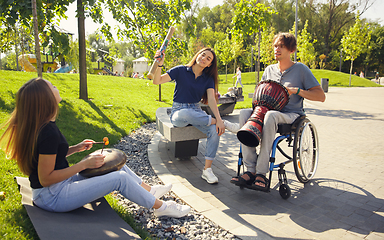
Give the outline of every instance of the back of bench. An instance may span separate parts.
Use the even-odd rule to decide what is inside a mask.
[[[206,135],[195,127],[194,126],[180,127],[176,127],[171,123],[169,115],[170,113],[171,108],[161,107],[163,108],[158,108],[156,112],[156,123],[158,131],[167,139],[172,142],[184,141],[200,139],[208,137]]]

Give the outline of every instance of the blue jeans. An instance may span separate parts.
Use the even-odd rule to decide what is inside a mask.
[[[65,212],[73,210],[106,195],[115,190],[120,191],[121,194],[129,200],[147,208],[152,208],[155,202],[156,198],[141,186],[142,180],[125,165],[121,170],[112,172],[104,175],[90,178],[82,177],[79,173],[63,181],[41,189],[33,189],[33,201],[35,205],[45,210],[53,212]]]
[[[174,126],[179,127],[184,127],[188,125],[192,125],[207,135],[206,151],[205,156],[206,160],[214,160],[216,155],[219,144],[220,137],[216,130],[216,125],[211,125],[211,121],[212,117],[202,110],[198,103],[182,103],[174,102],[172,107],[172,111],[170,117],[171,122]]]

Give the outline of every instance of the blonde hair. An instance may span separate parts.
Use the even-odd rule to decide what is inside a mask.
[[[0,139],[0,146],[5,152],[8,158],[16,160],[19,168],[25,175],[30,175],[33,170],[33,161],[37,161],[34,157],[36,144],[39,133],[42,127],[46,125],[50,121],[55,118],[58,113],[58,105],[55,97],[51,89],[45,80],[41,78],[34,78],[25,83],[18,91],[16,95],[16,106],[9,119],[2,127],[7,127]]]

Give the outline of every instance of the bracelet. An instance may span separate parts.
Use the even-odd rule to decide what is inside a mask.
[[[163,67],[163,65],[158,65],[158,67]]]
[[[300,89],[299,87],[297,91],[297,92],[294,94],[299,95]]]

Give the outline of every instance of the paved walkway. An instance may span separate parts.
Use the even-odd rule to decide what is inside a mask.
[[[309,183],[302,185],[295,177],[292,163],[286,168],[292,195],[288,200],[283,200],[278,193],[278,178],[274,171],[271,192],[267,193],[239,188],[229,182],[231,176],[236,175],[239,143],[235,135],[227,131],[222,137],[213,170],[219,179],[219,184],[210,185],[200,178],[204,162],[205,140],[200,141],[198,156],[190,159],[175,159],[169,151],[167,140],[158,133],[154,136],[148,150],[150,160],[156,172],[164,183],[173,183],[173,192],[194,208],[219,225],[242,239],[384,239],[384,172],[383,168],[384,158],[384,88],[329,88],[326,103],[306,101],[305,106],[308,117],[316,126],[320,141],[320,162],[315,178]],[[238,111],[224,118],[238,122]],[[277,161],[285,160],[281,155],[276,155]]]

